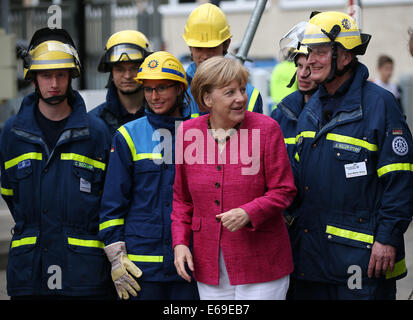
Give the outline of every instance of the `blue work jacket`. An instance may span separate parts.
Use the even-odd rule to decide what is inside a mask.
[[[89,111],[89,115],[90,114],[97,117],[102,119],[106,125],[108,131],[111,136],[113,136],[117,129],[127,121],[125,120],[129,114],[120,101],[117,91],[117,88],[112,81],[108,88],[106,96],[106,101]],[[143,105],[138,111],[135,117],[138,118],[144,116],[144,110]]]
[[[271,113],[271,117],[278,122],[282,131],[288,154],[291,163],[292,163],[295,152],[296,134],[298,118],[305,104],[303,94],[297,90],[286,97],[279,103]]]
[[[147,111],[146,116],[130,122],[119,128],[113,138],[112,147],[100,212],[100,236],[106,245],[121,241],[125,242],[129,259],[135,263],[143,272],[142,281],[155,281],[159,282],[174,281],[184,281],[176,272],[172,245],[170,216],[172,209],[173,187],[175,175],[174,158],[175,134],[175,124],[190,118],[189,108],[185,106],[183,118],[176,118],[160,115]]]
[[[37,106],[35,93],[25,97],[18,113],[7,121],[2,131],[0,140],[1,194],[6,201],[15,222],[9,253],[7,269],[7,288],[9,296],[32,295],[63,295],[76,296],[107,295],[114,288],[110,276],[110,266],[103,249],[103,244],[98,237],[99,218],[98,213],[106,166],[109,157],[110,139],[101,120],[87,115],[84,101],[75,90],[75,98],[71,106],[72,110],[65,127],[53,150],[50,150],[45,142],[44,136],[35,119],[34,111]]]
[[[249,83],[247,83],[246,88],[248,99],[247,106],[247,110],[263,114],[263,103],[261,95],[259,91]],[[198,117],[208,112],[200,112],[199,108],[191,93],[191,81],[195,74],[196,70],[196,66],[193,61],[188,67],[186,71],[187,78],[188,82],[188,87],[187,92],[191,99],[190,104],[191,114],[191,118]]]
[[[299,192],[294,214],[297,218],[294,227],[292,240],[296,277],[303,280],[332,283],[347,283],[355,268],[360,267],[362,272],[362,283],[367,284],[375,279],[367,279],[367,271],[373,243],[377,241],[382,244],[395,246],[396,250],[396,263],[394,271],[386,273],[385,279],[399,279],[406,275],[406,268],[403,235],[411,220],[413,195],[413,143],[411,133],[394,97],[391,93],[368,81],[368,70],[363,64],[357,63],[353,71],[353,79],[344,95],[339,97],[340,104],[335,107],[330,121],[323,125],[322,102],[320,95],[322,87],[311,97],[299,118],[297,128],[297,146],[296,162],[293,166]]]

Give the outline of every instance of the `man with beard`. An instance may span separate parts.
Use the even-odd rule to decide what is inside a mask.
[[[110,74],[107,86],[108,90],[105,102],[90,111],[91,114],[103,119],[111,135],[122,125],[130,121],[144,116],[144,96],[141,84],[137,83],[134,78],[138,72],[140,65],[146,56],[150,54],[150,46],[149,42],[144,34],[135,30],[123,30],[114,34],[108,39],[105,50],[98,67],[98,72],[110,72]]]

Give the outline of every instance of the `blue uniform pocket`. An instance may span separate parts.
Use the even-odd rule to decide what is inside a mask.
[[[7,268],[7,277],[8,287],[14,288],[27,286],[30,287],[34,277],[33,272],[35,263],[35,249],[39,241],[39,232],[31,230],[21,233],[23,234],[14,235],[11,242]]]
[[[111,267],[109,262],[103,250],[104,244],[99,240],[97,235],[67,235],[67,248],[66,252],[67,262],[67,266],[66,270],[63,270],[63,288],[81,288],[98,289],[108,285]]]

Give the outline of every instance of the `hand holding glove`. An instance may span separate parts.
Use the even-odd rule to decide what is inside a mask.
[[[111,276],[120,299],[129,299],[129,293],[136,297],[138,292],[142,289],[133,277],[138,278],[142,276],[142,272],[132,261],[128,259],[126,249],[125,242],[116,242],[109,245],[104,248],[106,254],[112,266]]]

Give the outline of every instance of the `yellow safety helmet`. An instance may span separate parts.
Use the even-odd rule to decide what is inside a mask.
[[[184,68],[179,60],[174,56],[170,53],[165,51],[158,51],[146,57],[141,66],[134,80],[140,82],[145,79],[166,79],[180,82],[185,85],[185,91],[188,87],[188,84]]]
[[[35,32],[29,45],[28,51],[23,59],[24,59],[24,80],[33,80],[32,72],[43,70],[66,69],[71,69],[71,78],[77,78],[80,74],[80,62],[77,51],[69,34],[64,29],[54,29],[44,28]]]
[[[313,16],[309,21],[305,30],[304,37],[302,43],[308,46],[332,43],[337,43],[345,49],[353,52],[357,55],[363,55],[371,38],[371,35],[362,33],[360,31],[355,20],[345,13],[332,11],[321,12]]]
[[[102,57],[98,66],[98,72],[111,72],[111,64],[118,62],[128,61],[135,62],[142,62],[146,56],[147,56],[151,53],[150,44],[148,40],[144,34],[135,30],[125,30],[114,33],[108,40],[105,47],[105,52]]]
[[[190,47],[216,47],[231,37],[230,28],[226,17],[223,11],[218,6],[208,3],[201,5],[192,11],[185,26],[183,37],[186,43]]]

